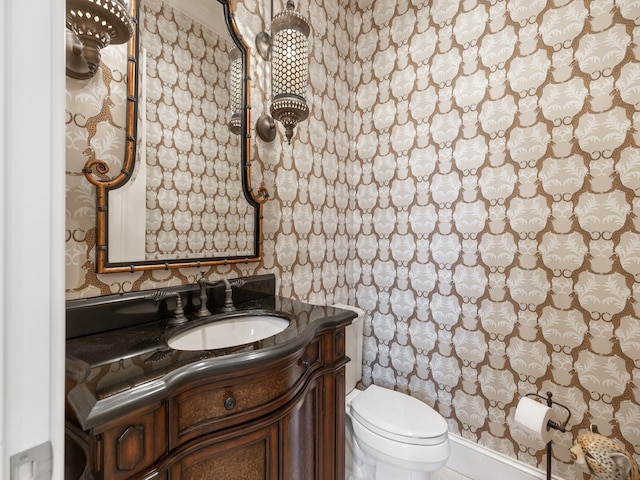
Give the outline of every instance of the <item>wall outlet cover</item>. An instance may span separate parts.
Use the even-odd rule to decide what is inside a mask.
[[[52,446],[50,441],[15,454],[10,457],[10,476],[11,480],[50,480],[52,477]]]

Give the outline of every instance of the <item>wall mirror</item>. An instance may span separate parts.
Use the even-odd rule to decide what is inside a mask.
[[[126,146],[121,170],[113,175],[104,161],[94,159],[87,162],[82,172],[97,190],[96,270],[101,273],[176,268],[257,261],[262,257],[262,206],[269,195],[263,187],[253,189],[251,185],[249,94],[249,49],[239,33],[235,21],[235,0],[129,0],[129,8],[135,25],[134,34],[128,45],[126,131]]]

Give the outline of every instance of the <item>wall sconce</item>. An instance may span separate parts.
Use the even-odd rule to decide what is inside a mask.
[[[301,15],[294,11],[295,7],[293,0],[288,0],[286,11],[280,13],[273,18],[271,27],[272,31],[272,37],[269,43],[267,33],[260,33],[256,38],[257,49],[264,58],[270,54],[272,66],[271,78],[272,100],[270,111],[273,118],[264,115],[259,118],[256,127],[259,136],[266,141],[271,141],[275,135],[275,127],[273,123],[273,119],[277,120],[284,125],[287,139],[290,145],[295,126],[308,117],[309,109],[306,103],[306,94],[308,74],[308,38],[310,31],[309,24]]]
[[[100,51],[110,44],[121,44],[127,42],[133,34],[133,26],[126,7],[122,0],[66,0],[67,51],[66,72],[71,78],[86,79],[93,77],[98,68],[101,56]]]
[[[243,65],[242,58],[242,54],[237,46],[233,45],[229,53],[230,59],[230,103],[232,115],[228,126],[232,134],[239,135],[241,130],[241,110],[242,88]]]

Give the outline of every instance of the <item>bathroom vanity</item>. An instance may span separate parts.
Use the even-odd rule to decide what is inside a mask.
[[[184,326],[172,326],[172,299],[151,302],[141,293],[68,302],[67,379],[67,436],[80,443],[89,464],[84,478],[109,479],[262,479],[344,479],[344,367],[346,363],[344,330],[356,315],[352,312],[331,307],[316,306],[273,296],[274,278],[267,275],[247,278],[244,285],[234,290],[235,313],[222,313],[217,307],[221,293],[213,289],[210,301],[211,318],[189,320]],[[173,350],[166,342],[175,335],[196,325],[228,318],[243,312],[259,315],[268,313],[288,318],[289,324],[279,334],[252,343],[211,350]],[[188,317],[199,306],[196,288],[189,286],[178,288]]]

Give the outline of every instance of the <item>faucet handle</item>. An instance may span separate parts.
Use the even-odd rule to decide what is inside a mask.
[[[172,297],[176,297],[176,307],[174,311],[174,315],[169,323],[173,325],[180,325],[186,322],[187,318],[185,317],[180,294],[177,292],[170,292],[158,290],[153,292],[143,297],[143,298],[147,300],[151,300],[155,302],[159,302],[165,299]]]
[[[208,280],[204,277],[204,271],[200,271],[202,275],[198,282],[200,289],[199,297],[200,301],[200,306],[196,314],[197,317],[206,317],[212,314],[207,307],[208,298],[207,291],[207,284]]]
[[[176,307],[174,311],[174,316],[170,323],[173,325],[180,325],[186,322],[188,320],[184,314],[181,297],[179,293],[176,292]]]

